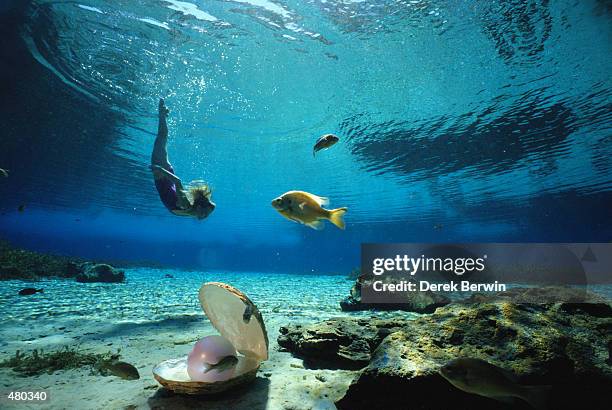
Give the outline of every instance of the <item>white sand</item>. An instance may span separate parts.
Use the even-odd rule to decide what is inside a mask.
[[[122,324],[103,328],[86,323],[70,333],[38,338],[25,342],[14,342],[2,349],[2,357],[14,352],[19,345],[22,351],[43,347],[47,349],[66,344],[70,341],[80,342],[80,347],[84,350],[95,352],[104,352],[121,348],[122,359],[137,366],[141,376],[139,380],[126,380],[113,376],[91,375],[89,369],[72,370],[32,377],[18,377],[9,369],[0,369],[3,393],[12,390],[46,390],[51,398],[42,408],[63,409],[101,409],[147,408],[190,409],[195,408],[218,409],[335,409],[333,402],[342,396],[356,372],[348,371],[312,370],[304,369],[301,360],[294,358],[288,353],[278,351],[276,340],[278,327],[285,323],[284,318],[275,318],[268,321],[270,341],[270,359],[262,364],[255,382],[239,391],[216,398],[182,396],[169,393],[160,387],[154,379],[151,372],[154,365],[166,359],[185,355],[191,347],[192,341],[215,332],[207,322],[200,321],[183,324],[179,335],[176,328],[177,323],[154,325]],[[41,408],[39,404],[10,404],[6,400],[1,403],[0,408]],[[29,339],[22,328],[14,327],[14,340]],[[32,334],[41,333],[41,329],[31,329]],[[188,340],[189,344],[174,345]],[[56,328],[66,325],[58,322]]]
[[[88,351],[101,353],[121,349],[121,359],[137,367],[142,377],[138,380],[126,380],[113,376],[106,377],[91,373],[89,368],[64,371],[32,377],[18,377],[9,369],[0,369],[1,390],[5,396],[8,391],[46,390],[51,398],[44,404],[9,403],[5,398],[0,403],[0,408],[97,409],[153,408],[162,409],[296,409],[335,409],[333,402],[342,397],[357,372],[351,371],[309,370],[304,368],[301,360],[278,350],[277,340],[279,327],[294,321],[310,322],[329,317],[346,315],[337,307],[341,296],[348,293],[350,282],[342,278],[299,279],[290,277],[263,285],[253,277],[242,279],[223,276],[231,283],[239,282],[242,290],[250,296],[262,311],[268,332],[270,344],[270,359],[262,364],[256,381],[243,389],[220,397],[191,397],[172,394],[160,387],[152,376],[152,368],[161,361],[186,355],[196,340],[216,332],[199,309],[196,294],[200,284],[209,278],[193,278],[193,274],[184,272],[185,280],[179,278],[165,282],[158,280],[164,272],[146,271],[156,279],[139,280],[144,272],[128,272],[129,283],[125,285],[103,285],[87,287],[69,282],[52,281],[36,285],[45,288],[45,294],[26,299],[12,296],[19,287],[30,286],[22,282],[13,282],[3,287],[0,296],[7,303],[0,311],[5,320],[0,322],[0,358],[5,359],[19,350],[28,352],[34,349],[54,350],[69,345]],[[301,292],[299,299],[290,292],[291,283],[298,285]],[[180,284],[180,288],[193,289],[187,296],[173,289]],[[141,311],[130,310],[126,314],[125,309],[130,304],[139,307]],[[156,288],[160,293],[154,299],[146,298]],[[159,319],[150,321],[153,311]],[[134,302],[140,294],[144,295],[140,302]],[[185,304],[177,302],[186,299],[191,301]],[[251,288],[250,282],[262,288]],[[123,316],[121,322],[112,318]],[[65,297],[59,299],[59,290]]]

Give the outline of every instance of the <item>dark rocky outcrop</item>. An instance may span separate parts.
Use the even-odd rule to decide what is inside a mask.
[[[82,267],[82,272],[76,276],[76,281],[83,283],[101,282],[102,283],[119,283],[125,281],[125,272],[115,269],[111,266],[106,264],[101,264],[85,263]]]
[[[495,293],[474,293],[460,302],[465,304],[476,303],[509,302],[521,304],[547,304],[564,303],[564,306],[575,304],[603,304],[607,305],[609,301],[605,298],[597,294],[590,292],[584,287],[576,286],[572,287],[568,286],[535,286],[533,287],[517,287],[508,289],[507,291]]]
[[[279,344],[308,361],[326,365],[322,358],[337,367],[342,360],[361,365],[370,357],[368,364],[354,381],[343,398],[336,403],[339,409],[471,409],[529,409],[528,405],[519,399],[510,404],[463,392],[450,385],[437,371],[453,358],[468,357],[481,359],[514,373],[519,384],[551,386],[548,409],[608,408],[609,393],[612,389],[612,308],[607,300],[573,288],[552,288],[547,289],[516,289],[496,296],[476,295],[466,301],[438,308],[434,313],[410,320],[406,317],[379,321],[388,325],[382,327],[389,335],[381,334],[376,319],[336,319],[313,325],[289,326],[281,329]],[[515,300],[531,300],[535,297],[543,303],[516,303]],[[593,303],[582,303],[585,298]]]
[[[87,262],[74,258],[39,253],[11,247],[7,242],[0,241],[0,280],[37,280],[45,278],[75,279],[79,282],[122,282],[126,279],[124,272],[116,270],[109,265]]]
[[[280,346],[305,359],[305,366],[313,368],[327,368],[358,369],[366,366],[369,362],[373,351],[387,335],[398,330],[408,323],[402,319],[364,319],[334,318],[321,323],[309,325],[292,325],[281,327],[278,342]]]
[[[74,278],[81,271],[80,266],[81,262],[71,258],[44,254],[11,247],[7,242],[0,241],[0,280],[10,280],[14,279],[29,280],[35,280],[46,277],[69,278]]]
[[[384,339],[375,351],[369,365],[353,383],[345,395],[337,404],[339,409],[392,409],[396,408],[443,409],[451,405],[457,409],[530,408],[521,401],[505,404],[457,390],[438,374],[439,368],[453,358],[462,357],[480,358],[514,373],[522,385],[553,385],[548,408],[560,409],[589,408],[605,408],[612,384],[612,369],[609,364],[609,345],[612,339],[612,308],[604,314],[604,307],[578,309],[565,303],[532,305],[501,302],[468,305],[454,304],[441,308],[431,315],[414,320],[408,326]]]
[[[389,303],[366,303],[362,301],[362,288],[369,286],[376,280],[384,282],[394,280],[388,277],[373,277],[366,274],[360,274],[357,278],[348,296],[340,302],[341,310],[346,311],[377,310],[382,311],[395,310],[399,310],[420,313],[433,313],[436,308],[449,304],[451,300],[442,294],[428,291],[422,292],[408,292],[395,295],[400,300],[390,300]],[[392,299],[388,296],[387,299]]]

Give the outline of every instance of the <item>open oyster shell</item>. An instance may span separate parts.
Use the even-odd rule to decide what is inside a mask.
[[[245,384],[255,379],[260,363],[268,358],[268,339],[267,334],[261,313],[245,294],[229,285],[217,282],[203,284],[198,295],[202,307],[212,324],[219,332],[223,336],[230,341],[241,355],[232,378],[224,381],[208,382],[192,381],[187,372],[187,357],[167,360],[154,367],[153,372],[154,378],[163,386],[177,393],[192,394],[215,394]]]

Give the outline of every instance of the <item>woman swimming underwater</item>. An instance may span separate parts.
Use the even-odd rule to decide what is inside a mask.
[[[211,200],[211,196],[212,192],[208,186],[200,181],[193,181],[188,185],[187,189],[184,188],[180,179],[174,174],[174,170],[168,160],[167,147],[168,130],[166,120],[169,111],[165,104],[163,98],[159,100],[159,116],[158,131],[152,154],[151,163],[151,169],[153,173],[156,187],[162,202],[171,213],[178,216],[189,216],[201,220],[209,216],[215,208],[215,204]]]

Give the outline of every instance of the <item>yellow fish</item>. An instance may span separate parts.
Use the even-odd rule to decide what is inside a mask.
[[[321,197],[302,191],[289,191],[272,201],[272,205],[281,215],[290,220],[304,224],[316,230],[320,230],[324,228],[323,220],[327,219],[339,228],[345,230],[345,224],[343,217],[348,209],[346,207],[330,210],[321,207],[330,203],[327,198]]]

